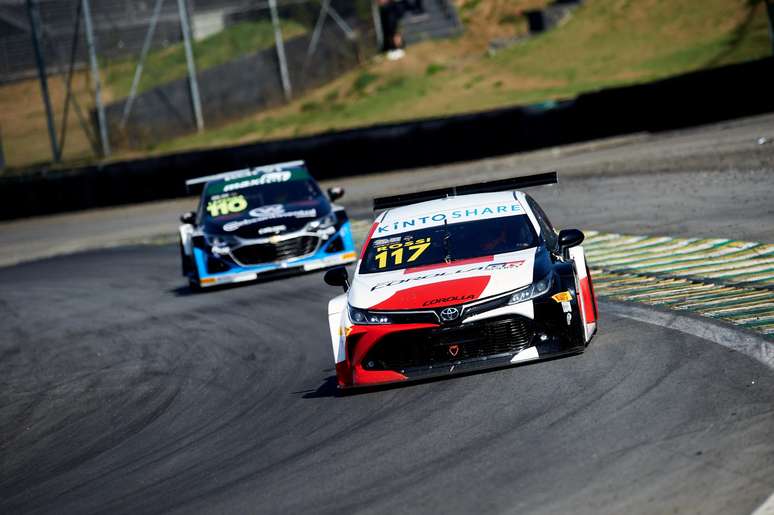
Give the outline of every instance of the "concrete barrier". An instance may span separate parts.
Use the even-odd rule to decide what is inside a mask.
[[[0,220],[72,210],[185,196],[184,179],[254,165],[305,158],[317,179],[355,175],[474,159],[640,131],[661,131],[774,111],[774,57],[691,73],[647,84],[609,89],[582,95],[573,100],[536,106],[513,107],[463,115],[368,127],[293,139],[263,142],[226,148],[196,151],[69,170],[45,171],[0,179]]]

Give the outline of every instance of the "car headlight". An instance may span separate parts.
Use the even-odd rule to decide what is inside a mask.
[[[307,224],[305,229],[310,232],[328,228],[333,226],[336,224],[337,220],[336,214],[333,212],[319,219],[312,221]]]
[[[368,325],[389,324],[393,322],[390,317],[380,313],[375,313],[355,308],[349,305],[349,317],[352,322],[357,325]]]
[[[526,301],[544,294],[550,290],[552,283],[552,274],[550,273],[543,278],[534,282],[529,286],[513,293],[509,301],[509,304],[514,304]]]

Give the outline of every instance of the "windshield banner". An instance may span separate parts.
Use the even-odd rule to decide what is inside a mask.
[[[489,206],[481,206],[449,210],[401,219],[393,220],[378,226],[374,237],[388,235],[413,229],[428,228],[448,224],[471,221],[525,214],[524,210],[518,202],[514,201],[508,203]]]

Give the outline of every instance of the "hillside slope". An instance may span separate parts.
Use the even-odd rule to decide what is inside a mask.
[[[407,49],[407,57],[396,62],[380,59],[286,106],[252,116],[219,129],[159,145],[155,150],[162,151],[208,145],[220,145],[321,132],[388,121],[436,116],[571,97],[579,93],[612,86],[644,82],[695,70],[763,57],[771,53],[764,3],[745,0],[685,0],[677,3],[660,0],[589,0],[558,28],[493,54],[487,50],[490,39],[525,34],[526,26],[520,12],[547,4],[540,0],[460,0],[458,4],[463,21],[468,25],[465,35],[454,40],[425,42]]]
[[[209,127],[206,132],[159,144],[145,151],[115,155],[113,159],[201,147],[226,145],[316,133],[379,123],[445,115],[564,98],[606,87],[645,82],[685,72],[763,57],[772,54],[763,0],[588,0],[557,28],[494,53],[489,50],[489,41],[524,36],[527,30],[523,12],[547,5],[547,0],[455,0],[466,29],[464,35],[448,41],[428,41],[408,48],[406,58],[392,63],[378,56],[366,65],[317,90],[282,107],[250,115],[221,127]],[[33,81],[27,85],[17,84],[0,88],[0,124],[8,164],[18,166],[47,160],[49,153],[38,85]],[[89,159],[91,147],[72,119],[65,159]],[[77,81],[80,98],[88,103],[88,81],[85,75]],[[61,96],[61,80],[51,79],[56,104]]]

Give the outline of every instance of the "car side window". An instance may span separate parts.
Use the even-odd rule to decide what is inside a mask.
[[[541,234],[546,242],[547,246],[550,250],[557,250],[558,238],[556,231],[545,213],[535,200],[530,195],[525,195],[526,199],[536,218],[541,228]]]

